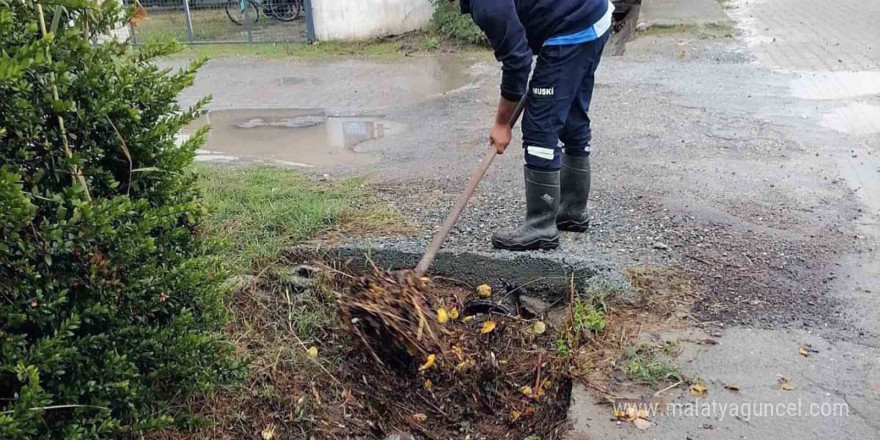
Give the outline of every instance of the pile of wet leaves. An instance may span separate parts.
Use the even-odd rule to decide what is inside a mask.
[[[345,425],[364,427],[363,435],[379,437],[409,432],[420,438],[523,438],[532,434],[547,439],[560,438],[564,431],[570,394],[569,359],[558,350],[556,333],[540,320],[528,320],[508,313],[492,295],[489,286],[484,285],[474,289],[436,285],[429,279],[407,272],[377,271],[371,275],[359,277],[339,294],[339,305],[344,327],[353,337],[340,380],[349,386],[350,403]],[[357,437],[354,433],[333,433],[332,425],[322,431],[329,436]]]
[[[572,381],[578,381],[609,403],[619,402],[622,389],[628,396],[640,382],[623,370],[631,364],[627,353],[644,348],[645,332],[669,328],[691,303],[692,287],[673,274],[654,270],[633,271],[630,282],[640,291],[634,300],[612,298],[602,292],[578,292],[573,276],[569,292],[545,292],[557,301],[541,305],[524,285],[497,295],[487,285],[473,286],[457,280],[420,278],[411,272],[353,271],[346,262],[322,260],[242,281],[234,290],[230,305],[233,319],[227,329],[229,338],[249,361],[248,378],[243,384],[184,403],[194,419],[180,419],[187,429],[166,429],[146,436],[144,440],[237,440],[248,437],[269,440],[404,439],[521,439],[533,436],[551,440],[564,436]],[[643,415],[609,413],[609,417],[638,424]],[[640,365],[653,361],[640,358]]]

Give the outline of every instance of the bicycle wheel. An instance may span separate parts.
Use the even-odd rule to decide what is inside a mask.
[[[252,24],[257,22],[259,18],[259,12],[255,2],[248,0],[245,4],[245,8],[241,7],[242,2],[239,0],[228,0],[225,7],[226,13],[230,21],[238,25],[241,25],[245,23],[245,15],[247,14],[248,18]]]
[[[263,4],[264,12],[280,21],[287,22],[293,21],[299,17],[303,8],[302,7],[302,0],[265,0],[267,1]]]

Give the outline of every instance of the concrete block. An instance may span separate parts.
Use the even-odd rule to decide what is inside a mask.
[[[612,255],[598,254],[574,256],[557,252],[516,252],[502,251],[480,252],[447,249],[440,252],[430,270],[430,275],[452,278],[474,285],[486,283],[495,287],[512,289],[522,286],[518,293],[526,293],[546,300],[551,303],[568,297],[573,276],[577,290],[581,293],[600,290],[628,298],[632,296],[633,290]],[[305,247],[295,248],[294,255],[346,260],[353,271],[368,271],[371,267],[370,262],[380,268],[392,270],[415,268],[424,251],[423,247],[402,242],[397,244],[373,244],[366,242],[343,245],[331,250],[321,250]]]
[[[638,29],[644,29],[655,26],[691,26],[729,25],[733,23],[716,0],[643,0],[639,14]]]

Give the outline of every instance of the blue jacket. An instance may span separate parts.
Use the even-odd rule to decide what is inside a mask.
[[[496,59],[503,64],[501,95],[508,100],[518,101],[526,91],[533,53],[538,53],[546,40],[552,37],[576,33],[592,26],[604,16],[609,6],[609,0],[460,0],[463,13],[470,13],[477,25],[484,31],[493,47]]]

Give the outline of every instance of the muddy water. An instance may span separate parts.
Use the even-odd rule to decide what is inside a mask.
[[[474,63],[472,59],[458,55],[441,55],[435,56],[414,58],[413,62],[390,65],[386,64],[354,63],[333,66],[334,71],[328,72],[317,66],[311,66],[307,69],[298,69],[299,76],[284,76],[274,81],[278,85],[295,92],[300,96],[302,92],[319,91],[349,98],[354,93],[375,94],[398,100],[401,96],[408,101],[422,99],[468,86],[472,83],[471,69]]]
[[[199,152],[196,160],[204,162],[213,161],[257,163],[273,163],[290,166],[313,167],[340,165],[369,165],[380,160],[379,154],[361,152],[359,146],[367,141],[397,134],[406,129],[404,124],[377,117],[347,117],[325,116],[321,109],[240,109],[213,111],[183,131],[184,136],[191,134],[198,128],[209,124],[211,129],[206,143]]]

